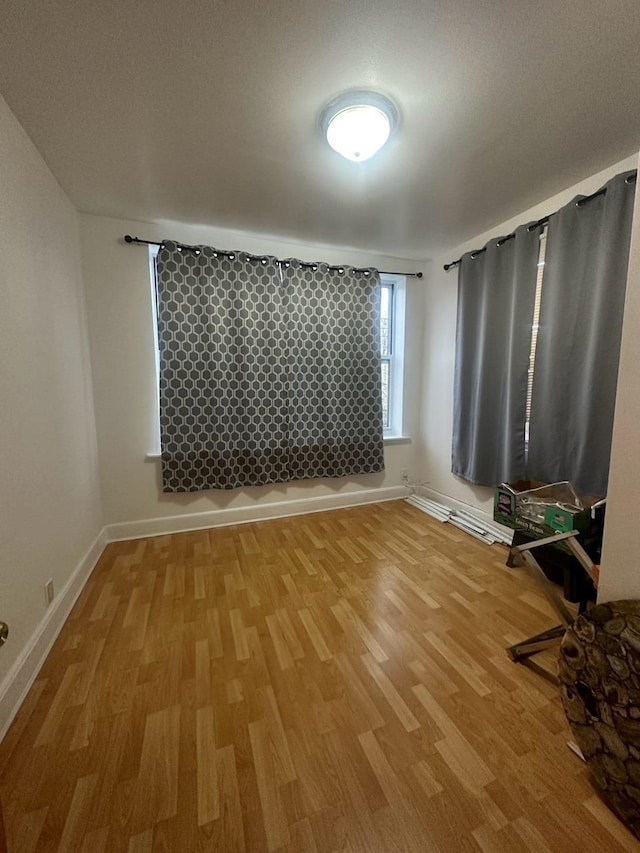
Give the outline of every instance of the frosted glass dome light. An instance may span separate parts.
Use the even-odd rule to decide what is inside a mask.
[[[323,132],[330,146],[337,152],[351,161],[360,162],[366,161],[379,151],[387,141],[397,123],[397,112],[392,103],[382,95],[371,92],[351,92],[337,98],[325,108],[321,121]]]

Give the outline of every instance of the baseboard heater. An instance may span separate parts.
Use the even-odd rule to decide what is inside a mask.
[[[411,495],[405,501],[443,523],[449,523],[489,545],[498,542],[510,546],[512,537],[501,530],[498,526],[484,520],[464,510],[454,509],[446,505],[418,495]]]

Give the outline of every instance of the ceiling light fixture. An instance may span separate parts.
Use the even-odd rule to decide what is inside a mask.
[[[396,108],[389,99],[378,93],[367,91],[352,91],[344,94],[331,101],[324,110],[321,117],[321,125],[323,134],[332,148],[344,157],[355,162],[362,162],[369,159],[383,147],[397,124],[398,116]]]

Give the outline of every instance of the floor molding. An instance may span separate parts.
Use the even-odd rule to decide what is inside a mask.
[[[2,740],[38,674],[51,648],[84,586],[108,542],[107,532],[104,526],[53,601],[26,645],[0,684],[0,741]]]
[[[360,505],[401,499],[406,497],[408,492],[405,486],[392,486],[311,497],[250,506],[235,507],[192,514],[176,515],[136,521],[111,524],[106,528],[109,541],[117,541],[142,538],[245,523],[306,514]]]

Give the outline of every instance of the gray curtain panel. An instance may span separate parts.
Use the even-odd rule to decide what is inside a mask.
[[[290,425],[290,479],[340,476],[384,471],[382,398],[379,330],[379,275],[375,269],[361,270],[346,267],[335,270],[320,262],[309,267],[293,259],[283,270],[288,346]]]
[[[245,485],[259,485],[286,481],[288,468],[288,394],[287,334],[282,318],[282,290],[279,267],[276,258],[253,259],[239,252],[232,259],[203,245],[198,255],[167,240],[157,255],[158,340],[160,357],[160,414],[163,491],[168,492],[192,492],[213,488],[230,489]]]
[[[614,409],[635,188],[629,171],[607,182],[605,194],[581,204],[579,196],[550,218],[549,223],[533,389],[530,431],[529,470],[531,476],[546,481],[570,480],[584,494],[603,496],[607,490]]]
[[[540,228],[524,225],[517,229],[513,238],[501,243],[499,238],[489,242],[482,253],[463,255],[459,271],[454,390],[454,414],[452,460],[452,472],[473,483],[489,486],[521,479],[525,473],[525,436],[526,398],[539,249]]]
[[[163,491],[189,492],[285,482],[294,479],[335,476],[383,470],[382,421],[375,271],[332,273],[323,265],[302,274],[295,260],[285,271],[274,257],[256,258],[241,252],[229,257],[205,245],[189,251],[170,241],[164,241],[157,258],[158,335],[160,356],[160,409]]]

